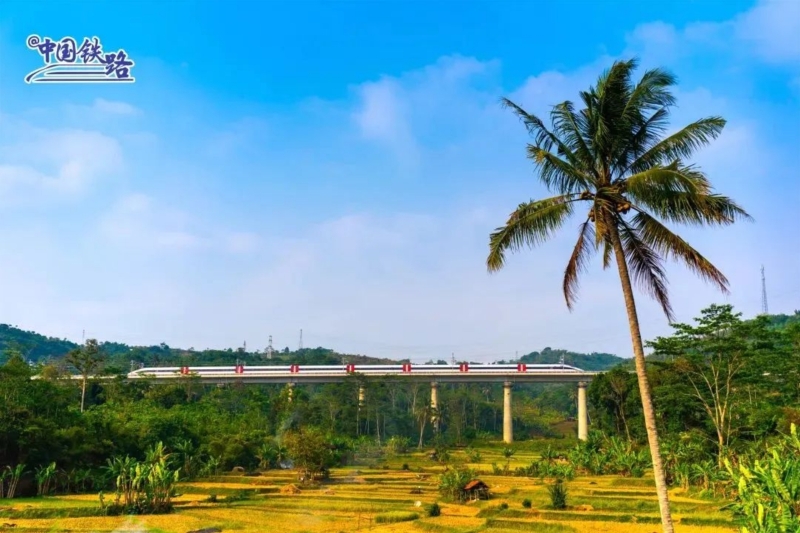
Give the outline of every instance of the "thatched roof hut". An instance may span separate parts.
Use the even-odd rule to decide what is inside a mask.
[[[463,490],[467,499],[471,500],[488,499],[489,495],[489,488],[483,481],[476,479],[467,483]]]

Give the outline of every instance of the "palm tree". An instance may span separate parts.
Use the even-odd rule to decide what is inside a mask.
[[[579,94],[585,108],[578,111],[570,100],[554,106],[550,113],[552,128],[508,99],[502,101],[523,121],[534,140],[527,150],[545,186],[557,196],[520,204],[504,225],[491,234],[487,264],[490,272],[503,268],[506,252],[541,244],[565,223],[582,201],[587,207],[577,241],[564,273],[563,290],[568,308],[572,309],[576,300],[580,274],[584,272],[591,254],[602,249],[603,268],[607,268],[614,257],[621,283],[628,320],[664,531],[671,533],[673,528],[650,388],[646,372],[643,347],[632,286],[632,281],[658,301],[670,322],[673,317],[662,260],[672,255],[701,277],[727,292],[728,280],[712,263],[661,222],[696,225],[728,225],[739,219],[750,219],[749,215],[729,198],[715,193],[703,172],[686,161],[696,150],[718,136],[726,123],[720,116],[701,119],[665,137],[671,107],[676,103],[670,89],[677,82],[673,75],[661,69],[646,70],[638,84],[631,81],[638,60],[619,61],[601,75],[595,86]]]

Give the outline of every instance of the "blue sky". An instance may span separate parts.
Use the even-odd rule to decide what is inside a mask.
[[[497,102],[504,95],[539,113],[587,88],[614,59],[639,56],[644,67],[666,66],[680,77],[674,127],[716,113],[729,120],[723,136],[696,157],[720,191],[737,198],[757,221],[718,231],[680,230],[730,277],[733,292],[725,298],[696,280],[679,265],[670,265],[671,290],[678,319],[688,321],[710,302],[730,302],[749,316],[760,309],[759,265],[766,266],[771,312],[789,312],[800,306],[800,243],[793,214],[800,199],[800,39],[800,3],[792,1],[528,2],[82,2],[66,11],[60,2],[6,1],[0,16],[0,226],[0,322],[78,340],[82,330],[100,339],[194,347],[265,346],[270,334],[278,346],[296,346],[301,327],[305,345],[418,360],[445,356],[490,360],[549,346],[629,355],[629,337],[617,279],[596,264],[583,283],[578,309],[568,313],[559,288],[576,227],[539,250],[514,256],[506,270],[489,276],[484,264],[488,235],[519,202],[544,195],[525,156],[526,132]],[[31,33],[52,38],[98,36],[107,49],[124,48],[135,62],[134,85],[26,85],[22,78],[42,62],[24,43]],[[640,297],[645,337],[669,331],[656,306]]]

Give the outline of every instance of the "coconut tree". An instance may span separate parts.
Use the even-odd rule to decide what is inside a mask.
[[[541,244],[561,228],[580,205],[585,205],[576,243],[564,273],[563,290],[568,308],[574,307],[580,278],[593,252],[601,252],[604,269],[616,263],[625,303],[664,531],[673,532],[666,484],[633,289],[634,282],[657,301],[670,321],[673,317],[663,262],[670,256],[681,261],[702,278],[727,292],[728,280],[711,262],[665,225],[670,223],[694,225],[727,225],[750,216],[732,200],[715,192],[705,174],[687,161],[696,150],[720,135],[726,121],[718,116],[701,119],[676,132],[667,134],[671,107],[676,103],[671,89],[677,81],[672,74],[661,69],[647,70],[637,83],[632,78],[638,62],[634,59],[616,62],[598,78],[596,85],[580,93],[583,110],[568,100],[551,108],[551,126],[506,98],[502,102],[521,119],[534,139],[526,150],[536,166],[540,180],[556,196],[521,203],[503,226],[492,232],[487,262],[490,273],[503,268],[507,252]]]

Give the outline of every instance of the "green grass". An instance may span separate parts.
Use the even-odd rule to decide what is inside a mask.
[[[375,522],[379,524],[386,524],[416,520],[419,518],[419,514],[411,512],[395,511],[391,512],[380,514],[375,517]]]
[[[578,531],[574,528],[566,525],[541,522],[521,522],[497,519],[488,519],[486,526],[487,529],[502,529],[512,531],[527,531],[541,533],[574,533]]]

